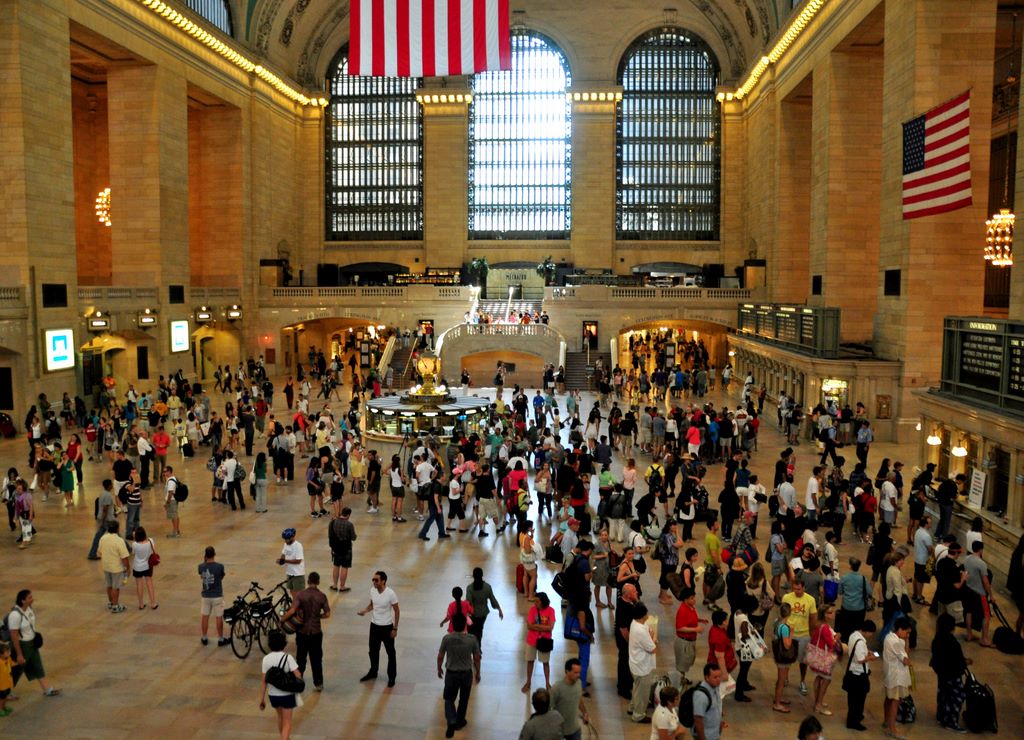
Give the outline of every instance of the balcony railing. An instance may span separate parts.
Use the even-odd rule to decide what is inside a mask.
[[[454,340],[470,336],[528,337],[549,339],[559,342],[565,340],[560,332],[546,324],[516,324],[506,323],[484,324],[473,324],[461,323],[453,326],[441,334],[436,343],[436,351],[440,352],[445,341]]]
[[[734,288],[715,288],[675,287],[669,288],[589,285],[581,286],[546,288],[545,300],[553,301],[576,299],[600,301],[666,301],[692,303],[715,301],[733,302],[747,300],[751,300],[753,293],[752,289]]]

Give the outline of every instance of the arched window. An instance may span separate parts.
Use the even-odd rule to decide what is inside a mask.
[[[719,236],[720,166],[720,128],[719,105],[715,98],[719,72],[718,62],[709,47],[698,37],[682,29],[659,29],[636,40],[620,61],[618,79],[624,94],[617,116],[617,188],[616,225],[617,239],[676,240],[717,240]]]
[[[325,156],[326,240],[331,241],[374,240],[417,240],[423,237],[422,117],[414,95],[421,81],[413,78],[350,76],[347,71],[347,49],[343,49],[334,63],[328,79],[331,95],[325,118]]]
[[[229,36],[233,36],[233,29],[230,8],[227,0],[186,0],[187,6]]]
[[[571,217],[571,108],[565,94],[571,83],[569,68],[564,54],[549,39],[532,32],[514,32],[511,39],[512,67],[510,71],[487,72],[474,75],[471,82],[473,97],[469,113],[469,237],[475,239],[569,239]]]

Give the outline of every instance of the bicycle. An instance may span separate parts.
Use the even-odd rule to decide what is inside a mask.
[[[257,582],[253,581],[247,592],[235,598],[232,606],[225,610],[224,620],[232,626],[230,635],[232,650],[239,659],[245,659],[251,651],[252,644],[255,640],[264,654],[269,653],[269,645],[263,630],[263,625],[268,616],[273,614],[272,601],[268,598],[259,598],[262,590]]]
[[[282,581],[273,587],[260,602],[258,621],[257,637],[261,649],[265,654],[270,651],[268,637],[271,630],[282,630],[281,618],[292,605],[292,598],[286,586],[288,581]],[[279,594],[275,600],[274,594]]]

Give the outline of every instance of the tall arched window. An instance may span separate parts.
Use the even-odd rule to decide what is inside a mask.
[[[233,29],[230,8],[227,0],[186,0],[187,6],[229,36],[233,36]]]
[[[423,220],[422,117],[414,94],[421,80],[413,78],[350,76],[347,71],[347,49],[343,49],[332,66],[333,71],[328,78],[331,96],[325,119],[325,154],[326,240],[331,241],[362,240],[414,240],[423,238]]]
[[[534,32],[515,32],[511,38],[512,70],[481,73],[471,79],[473,98],[469,113],[469,237],[477,239],[569,239],[571,215],[571,108],[565,94],[571,83],[569,68],[564,53],[548,39]]]
[[[623,98],[617,116],[617,192],[616,225],[618,239],[679,240],[715,240],[719,239],[720,163],[720,128],[719,105],[715,98],[719,74],[717,59],[704,41],[691,33],[679,28],[654,30],[636,40],[620,61],[618,80],[623,88]]]

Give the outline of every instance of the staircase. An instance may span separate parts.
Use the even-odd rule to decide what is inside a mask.
[[[490,314],[497,322],[507,318],[507,310],[521,313],[528,310],[531,314],[535,311],[540,312],[542,308],[542,300],[512,300],[509,308],[509,300],[493,299],[481,299],[478,304],[479,310],[486,314]]]
[[[393,353],[391,365],[394,369],[393,389],[397,390],[406,388],[409,385],[406,370],[411,352],[411,348],[404,348],[399,344],[395,349]]]
[[[565,369],[566,381],[566,387],[569,391],[573,389],[586,390],[590,389],[586,372],[588,361],[586,350],[579,352],[567,352]],[[610,368],[611,357],[610,352],[599,352],[591,350],[589,358],[590,365],[596,365],[598,359],[602,360],[605,367]]]

